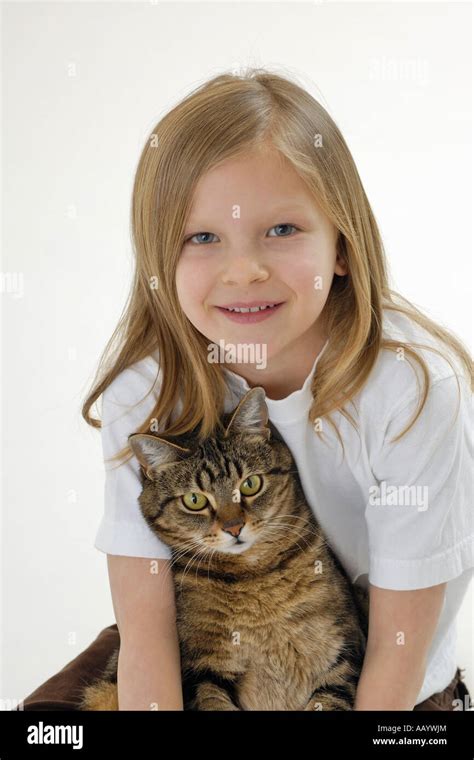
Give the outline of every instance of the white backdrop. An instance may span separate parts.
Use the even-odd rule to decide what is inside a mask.
[[[2,663],[1,698],[21,699],[83,650],[104,626],[114,623],[105,556],[92,546],[102,511],[104,477],[99,434],[81,421],[80,406],[98,358],[119,317],[126,298],[132,271],[128,216],[133,175],[142,146],[155,122],[193,87],[221,71],[259,64],[293,75],[322,102],[339,125],[353,153],[385,240],[392,273],[392,286],[460,336],[471,347],[470,132],[471,128],[470,7],[468,3],[362,3],[316,2],[187,3],[162,1],[137,3],[7,3],[2,5],[3,69],[3,261],[2,265],[3,345],[3,465],[1,645]],[[459,618],[458,662],[467,669],[467,685],[474,688],[471,593]]]

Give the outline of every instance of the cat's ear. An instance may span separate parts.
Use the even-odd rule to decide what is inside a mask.
[[[166,439],[155,435],[138,433],[128,436],[128,442],[141,466],[143,473],[148,479],[153,480],[153,471],[157,469],[162,465],[181,460],[186,458],[191,455],[192,451]]]
[[[226,437],[231,433],[242,433],[252,435],[252,434],[262,436],[268,440],[271,435],[271,431],[268,425],[268,410],[265,401],[265,389],[259,386],[250,389],[243,397],[234,411],[228,424],[224,436]]]

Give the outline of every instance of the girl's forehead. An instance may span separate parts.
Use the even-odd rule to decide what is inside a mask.
[[[305,184],[293,167],[270,166],[267,161],[238,163],[232,161],[206,172],[198,182],[194,191],[188,219],[191,224],[200,220],[202,214],[214,216],[218,213],[229,214],[229,210],[238,206],[249,213],[253,211],[264,211],[270,213],[285,212],[303,212],[316,208],[315,199],[309,192]]]
[[[295,182],[301,181],[297,172],[289,160],[274,152],[252,152],[248,154],[231,157],[206,171],[200,178],[198,185],[206,185],[211,187],[224,181],[231,182],[248,181],[250,177],[254,183],[270,179],[274,182],[288,182],[290,178]]]

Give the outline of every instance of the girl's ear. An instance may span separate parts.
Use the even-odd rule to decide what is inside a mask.
[[[139,433],[128,436],[128,442],[134,453],[141,467],[143,473],[148,479],[153,480],[157,469],[163,465],[184,459],[192,454],[191,450],[170,441],[165,438],[149,434],[142,434]]]
[[[339,231],[336,242],[336,247],[337,253],[335,266],[334,273],[341,276],[348,274],[348,265],[346,255],[346,244],[344,236]]]
[[[335,266],[334,273],[341,276],[348,274],[348,267],[347,262],[338,252]]]
[[[227,426],[224,434],[226,438],[231,433],[239,433],[262,436],[268,440],[271,435],[271,431],[268,425],[268,412],[265,400],[265,391],[263,387],[257,386],[249,390],[243,397],[232,414],[230,421]]]

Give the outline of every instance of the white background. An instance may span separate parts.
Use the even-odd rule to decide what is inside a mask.
[[[132,271],[128,216],[133,176],[143,143],[159,118],[195,86],[218,73],[251,65],[266,66],[295,77],[329,110],[350,146],[384,238],[392,272],[392,286],[472,346],[470,298],[471,294],[470,173],[471,143],[470,5],[466,3],[289,3],[117,3],[4,3],[2,7],[3,67],[3,206],[3,271],[23,277],[22,293],[3,288],[3,415],[2,636],[3,678],[0,696],[20,700],[80,653],[113,618],[105,556],[92,546],[102,511],[104,477],[99,433],[83,423],[79,410],[99,356],[117,322],[126,298]],[[471,593],[460,614],[458,661],[474,689]]]

